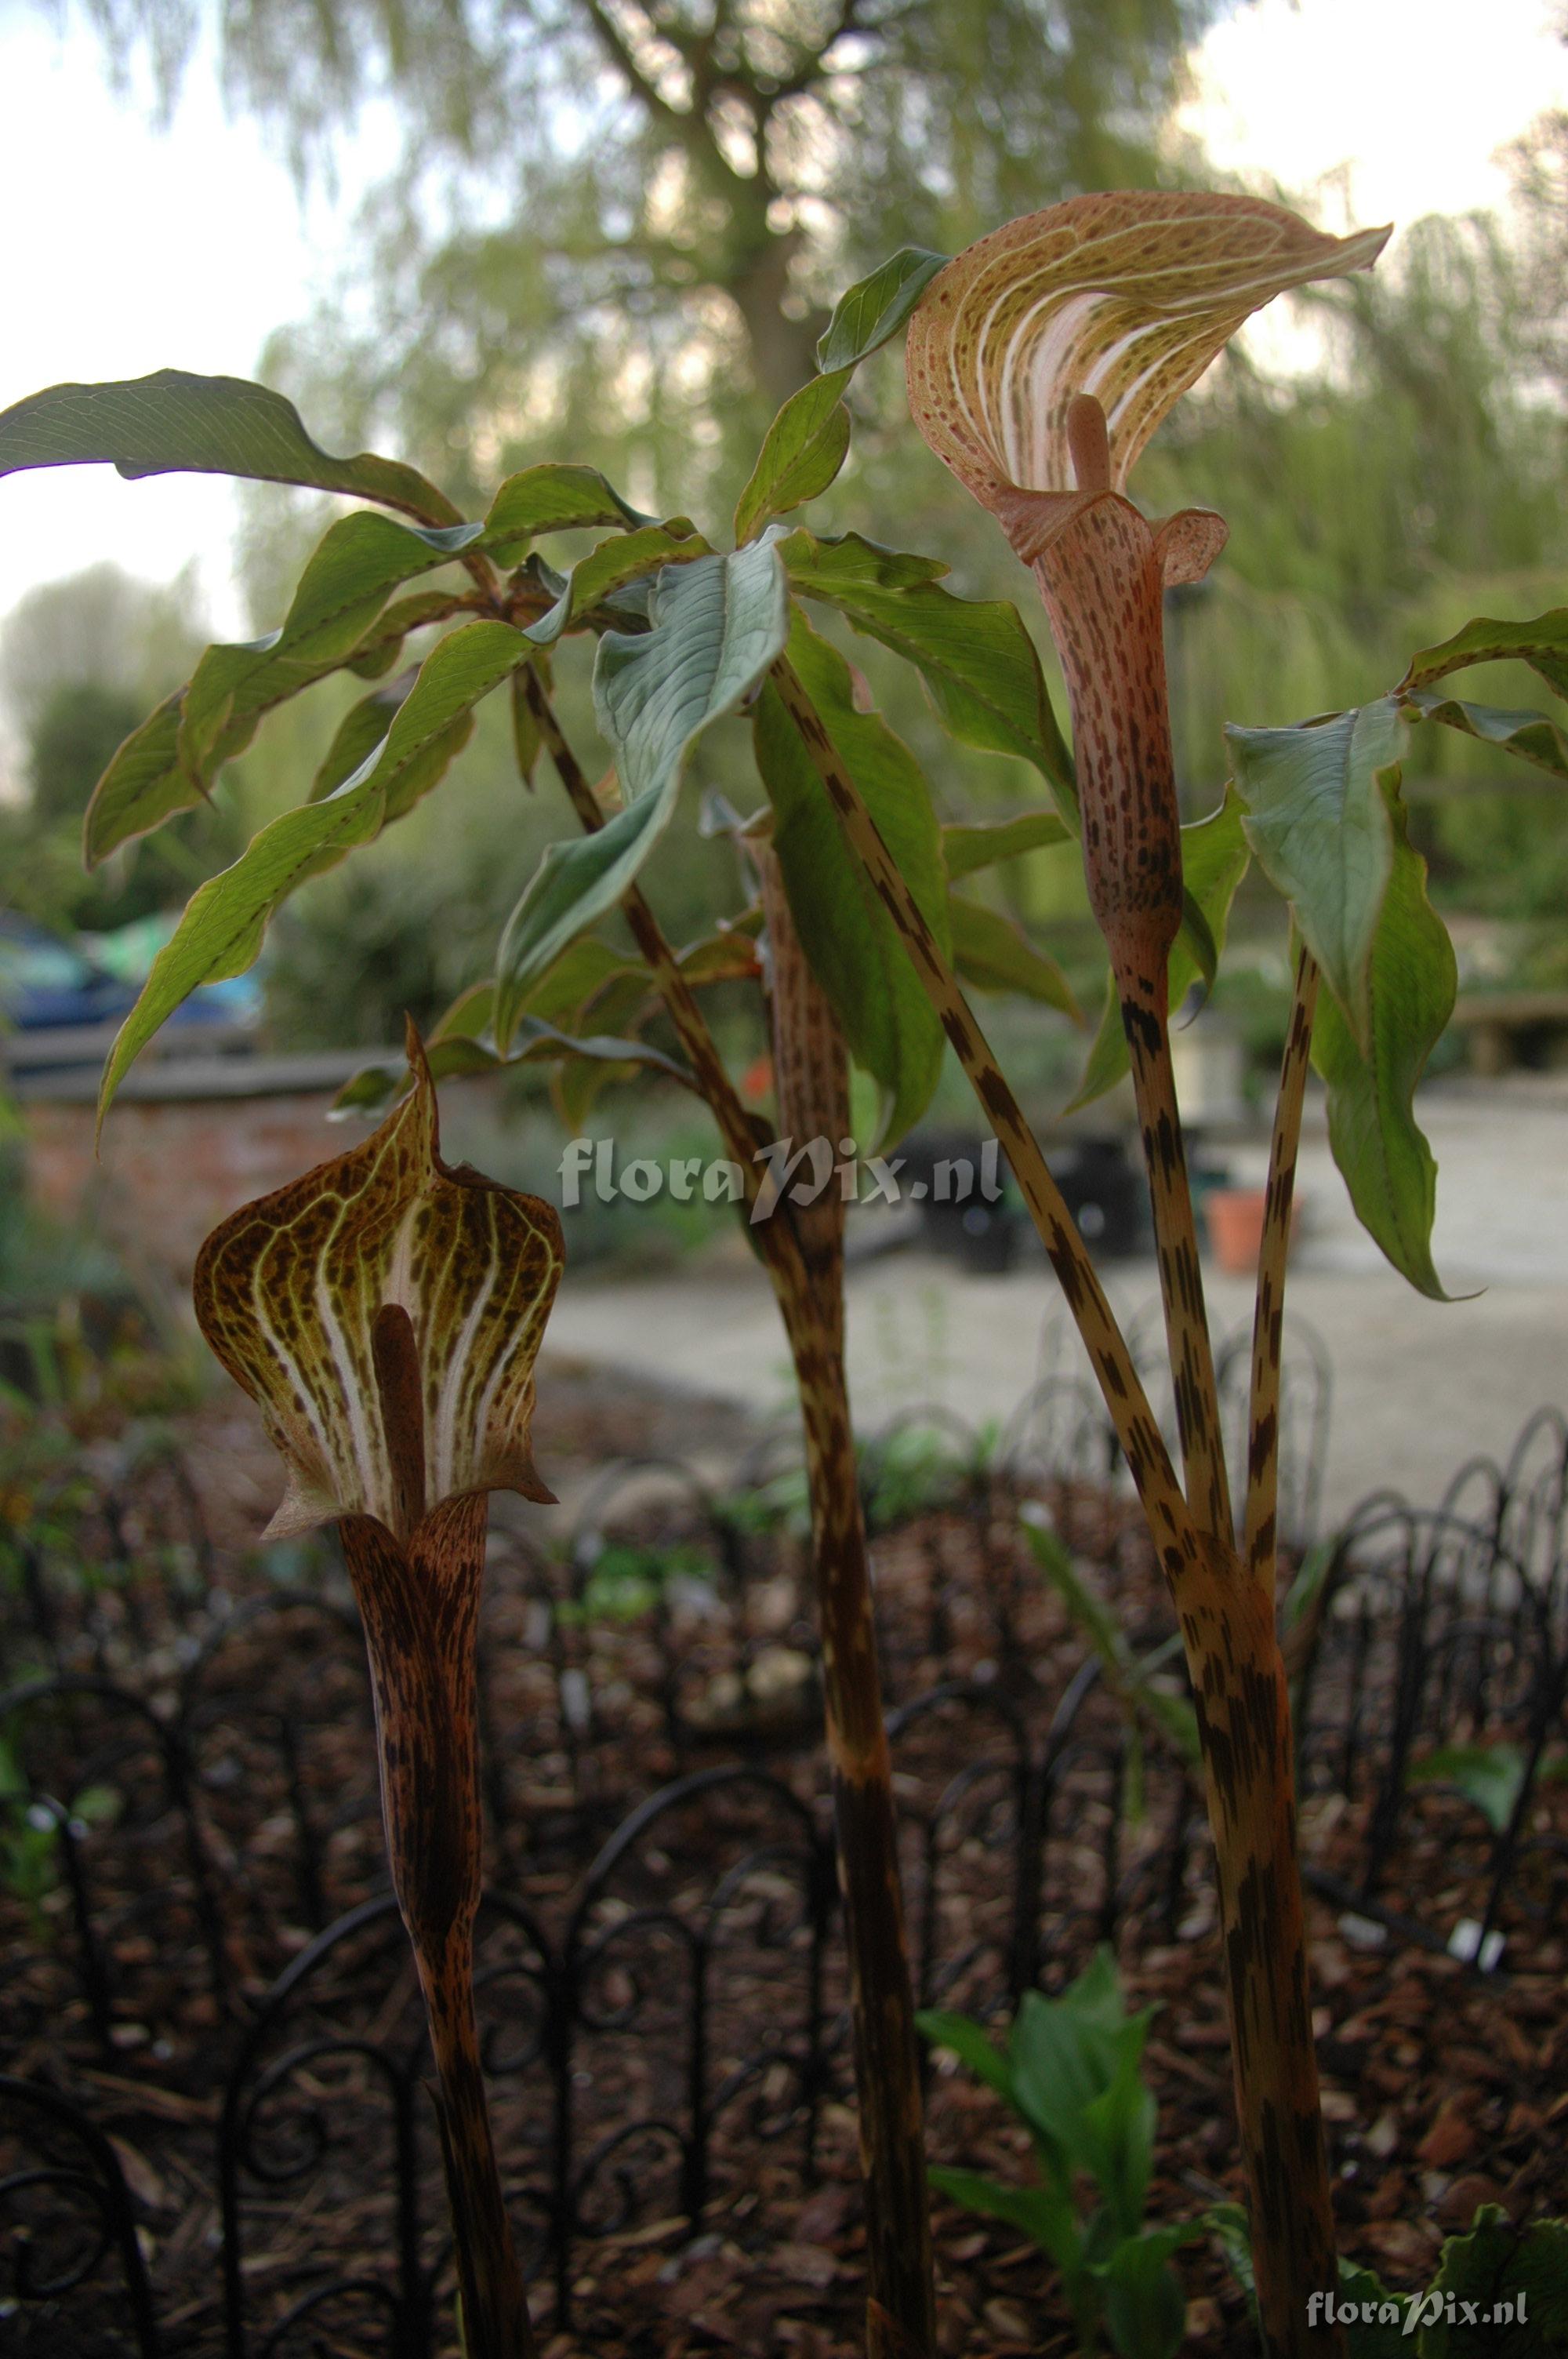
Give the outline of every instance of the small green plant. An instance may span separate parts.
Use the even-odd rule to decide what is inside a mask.
[[[1113,1956],[1104,1947],[1065,1994],[1053,2002],[1033,1990],[1023,1995],[1002,2050],[973,2018],[944,2012],[922,2013],[918,2027],[932,2045],[949,2049],[1011,2105],[1031,2134],[1042,2175],[1037,2187],[1011,2187],[974,2170],[933,2168],[932,2184],[967,2208],[1004,2221],[1033,2237],[1057,2267],[1084,2354],[1094,2353],[1103,2332],[1124,2359],[1171,2359],[1184,2336],[1185,2298],[1170,2256],[1203,2225],[1152,2228],[1144,2224],[1156,2116],[1155,2099],[1142,2078],[1142,2058],[1152,2011],[1126,2012]],[[1084,2209],[1079,2189],[1092,2182],[1098,2200]]]

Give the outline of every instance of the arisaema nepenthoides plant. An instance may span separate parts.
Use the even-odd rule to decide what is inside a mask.
[[[288,1475],[270,1538],[335,1525],[364,1625],[372,1678],[385,1843],[393,1886],[415,1955],[436,2067],[437,2107],[449,2196],[465,2349],[471,2359],[519,2359],[535,2347],[490,2128],[473,1993],[474,1933],[481,1885],[482,1839],[475,1661],[490,1493],[503,1487],[547,1503],[533,1458],[534,1364],[564,1259],[559,1220],[550,1205],[441,1160],[434,1086],[411,1028],[412,1091],[368,1139],[227,1218],[200,1249],[193,1285],[198,1321],[217,1358],[254,1401]]]
[[[843,298],[820,350],[820,374],[780,411],[734,511],[734,549],[718,548],[687,519],[643,516],[590,468],[542,463],[509,478],[473,522],[413,468],[373,456],[331,459],[265,387],[167,372],[134,384],[54,387],[0,416],[0,469],[111,461],[130,475],[189,468],[304,484],[370,503],[330,526],[277,633],[254,646],[216,647],[115,756],[87,813],[91,859],[198,802],[274,706],[335,673],[382,679],[419,631],[417,675],[351,704],[307,796],[197,893],[111,1054],[103,1098],[189,989],[249,965],[276,908],[306,878],[369,841],[440,784],[492,691],[509,693],[522,772],[549,754],[581,833],[553,845],[513,912],[492,972],[437,1026],[428,1053],[437,1074],[550,1062],[580,1104],[605,1071],[656,1071],[707,1102],[751,1212],[766,1181],[759,1144],[697,999],[708,981],[757,973],[754,916],[677,951],[648,906],[638,872],[674,822],[690,750],[720,716],[747,709],[772,840],[764,848],[781,1110],[806,1129],[838,1119],[843,1050],[879,1084],[888,1140],[920,1115],[950,1041],[1004,1146],[1087,1343],[1171,1582],[1204,1716],[1265,2328],[1273,2350],[1301,2349],[1333,2245],[1305,2000],[1284,1697],[1271,1618],[1281,1289],[1308,1042],[1327,1084],[1331,1137],[1360,1216],[1400,1269],[1432,1293],[1433,1162],[1411,1116],[1412,1089],[1453,1001],[1454,961],[1406,832],[1398,766],[1409,727],[1431,718],[1568,775],[1563,739],[1549,720],[1456,701],[1439,684],[1460,665],[1516,657],[1568,688],[1568,615],[1467,625],[1373,705],[1292,728],[1229,731],[1232,782],[1214,815],[1175,835],[1168,784],[1159,592],[1216,554],[1217,519],[1145,526],[1121,488],[1137,447],[1249,311],[1284,288],[1371,259],[1379,238],[1336,243],[1274,208],[1230,199],[1135,196],[1078,201],[1003,231],[957,261],[906,251]],[[920,2123],[886,1755],[842,1364],[838,1220],[785,1194],[773,1218],[748,1226],[777,1295],[801,1378],[853,1995],[873,2343],[892,2352],[934,2347]],[[972,892],[972,871],[1081,835],[1112,953],[1111,1004],[1089,1058],[1085,1095],[1133,1067],[1147,1124],[1190,1494],[1184,1490],[1088,1256],[963,991],[1007,981],[1059,1007],[1071,1000],[1050,960]],[[1231,1531],[1163,1031],[1169,1004],[1213,970],[1236,882],[1253,855],[1289,902],[1299,937],[1296,1006],[1281,1082],[1260,1286],[1243,1539]],[[1042,571],[1075,701],[1079,778],[1052,715],[1033,644],[1012,606],[954,597],[940,560],[780,522],[832,484],[849,447],[852,374],[926,299],[914,328],[916,403],[941,385],[977,484]],[[914,667],[953,737],[1032,764],[1055,803],[992,825],[940,827],[924,773],[810,611],[841,619]],[[595,712],[615,767],[600,786],[561,727],[549,668],[591,647]],[[562,531],[604,535],[563,575],[536,545]]]
[[[1436,1168],[1412,1115],[1413,1091],[1454,1001],[1454,958],[1409,838],[1400,773],[1411,724],[1434,720],[1568,777],[1568,740],[1542,714],[1458,702],[1437,684],[1463,665],[1514,658],[1568,691],[1568,613],[1510,625],[1480,619],[1415,658],[1399,685],[1373,704],[1285,728],[1227,728],[1227,793],[1209,820],[1182,828],[1172,766],[1162,638],[1164,591],[1202,576],[1225,545],[1224,520],[1202,510],[1147,519],[1126,493],[1129,472],[1152,433],[1251,312],[1287,288],[1371,265],[1388,232],[1334,240],[1271,204],[1197,194],[1129,193],[1077,199],[1006,225],[960,255],[924,288],[908,332],[908,384],[915,424],[1034,571],[1069,690],[1076,777],[1062,813],[1081,841],[1087,895],[1109,952],[1108,1005],[1079,1096],[1091,1097],[1130,1065],[1151,1187],[1184,1487],[1033,1136],[823,716],[785,662],[773,676],[845,829],[892,918],[1011,1159],[1087,1347],[1165,1570],[1195,1696],[1217,1857],[1238,2101],[1264,2335],[1273,2354],[1330,2346],[1335,2330],[1309,2324],[1308,2296],[1334,2277],[1334,2230],[1311,2030],[1286,1685],[1274,1628],[1282,1287],[1308,1060],[1325,1081],[1330,1141],[1359,1216],[1394,1264],[1420,1289],[1443,1299],[1430,1251]],[[1232,897],[1250,855],[1289,904],[1296,941],[1294,1001],[1276,1107],[1255,1312],[1248,1455],[1239,1532],[1232,1508],[1169,1047],[1169,1014],[1197,977],[1211,981]]]
[[[849,443],[846,391],[858,363],[897,332],[940,257],[905,254],[846,298],[823,343],[824,371],[775,419],[734,511],[734,549],[718,549],[687,519],[643,516],[591,468],[545,462],[510,477],[473,523],[415,469],[373,456],[335,460],[311,440],[289,403],[261,386],[167,371],[135,383],[52,387],[0,416],[0,469],[110,462],[130,476],[185,469],[297,484],[368,502],[330,526],[278,630],[254,645],[216,647],[114,756],[86,813],[86,856],[94,862],[203,799],[275,707],[334,675],[382,681],[419,632],[417,672],[351,703],[301,804],[263,828],[238,862],[198,889],[110,1054],[101,1107],[159,1025],[193,987],[250,965],[275,910],[302,882],[372,840],[439,786],[491,692],[509,695],[522,777],[548,755],[579,832],[553,846],[521,896],[488,979],[465,994],[434,1030],[423,1075],[551,1064],[566,1106],[580,1112],[605,1074],[655,1073],[703,1099],[737,1176],[739,1210],[777,1296],[799,1379],[823,1647],[823,1683],[846,1920],[868,2241],[868,2335],[875,2351],[933,2353],[935,2317],[917,2058],[864,1529],[843,1364],[843,1216],[836,1179],[824,1190],[816,1152],[780,1194],[764,1148],[781,1133],[841,1158],[849,1060],[877,1085],[881,1145],[891,1147],[929,1103],[945,1054],[943,1027],[840,831],[784,697],[807,692],[848,759],[934,941],[982,987],[1014,988],[1077,1015],[1060,970],[968,881],[989,864],[1067,839],[1054,810],[943,829],[916,757],[863,698],[845,658],[806,618],[813,602],[910,662],[956,736],[1022,758],[1064,794],[1071,777],[1032,640],[1011,605],[955,598],[938,561],[778,522],[833,483]],[[762,905],[677,951],[638,882],[643,863],[673,821],[690,749],[716,720],[745,708],[752,714],[750,799],[761,807],[741,834]],[[712,982],[761,979],[760,925],[770,987],[778,1122],[746,1112],[697,996]],[[579,645],[593,652],[594,710],[615,767],[600,784],[562,727],[551,671]],[[540,538],[570,531],[594,541],[565,574],[545,561]],[[373,1074],[353,1096],[370,1105],[388,1082]]]

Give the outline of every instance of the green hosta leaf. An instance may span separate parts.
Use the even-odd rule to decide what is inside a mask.
[[[771,517],[789,512],[826,490],[837,477],[848,451],[851,432],[849,414],[840,397],[853,371],[846,366],[809,383],[785,403],[768,430],[752,475],[740,497],[734,515],[734,531],[738,544],[752,539]]]
[[[1072,832],[1054,810],[1025,812],[1003,821],[944,825],[942,832],[943,851],[949,878],[954,882],[976,871],[1034,852],[1073,841]]]
[[[1208,932],[1216,961],[1223,951],[1231,905],[1249,859],[1240,804],[1234,788],[1228,786],[1222,805],[1206,818],[1182,830],[1183,871],[1186,899],[1197,910]],[[1108,977],[1101,1019],[1076,1094],[1066,1111],[1076,1111],[1116,1085],[1129,1069],[1129,1054],[1114,979]],[[1202,978],[1195,927],[1189,918],[1170,956],[1169,1006],[1172,1013],[1180,1007],[1195,984]]]
[[[617,591],[668,565],[691,561],[712,553],[702,537],[661,524],[629,532],[621,538],[601,543],[574,568],[559,598],[545,615],[528,627],[524,636],[541,647],[551,647],[568,628]]]
[[[503,566],[518,562],[535,535],[553,530],[645,526],[656,522],[631,506],[598,471],[589,466],[546,462],[528,468],[506,479],[496,493],[484,521],[481,546]]]
[[[1360,709],[1295,727],[1253,730],[1227,726],[1225,733],[1249,847],[1276,889],[1291,903],[1298,928],[1364,1051],[1369,1047],[1371,1018],[1369,961],[1393,862],[1393,833],[1383,782],[1397,776],[1408,738],[1396,697],[1388,697]]]
[[[1408,693],[1423,689],[1454,671],[1474,664],[1497,660],[1521,660],[1529,664],[1558,693],[1568,697],[1568,610],[1554,610],[1533,619],[1516,623],[1482,617],[1471,621],[1449,639],[1414,657],[1398,692]]]
[[[932,2186],[965,2209],[1002,2221],[1034,2240],[1065,2271],[1077,2267],[1082,2244],[1068,2194],[1054,2187],[1013,2188],[976,2171],[934,2166],[928,2174]]]
[[[651,628],[641,636],[608,633],[600,641],[595,673],[595,703],[601,728],[615,749],[625,807],[593,835],[551,846],[509,921],[497,957],[497,1026],[503,1039],[535,982],[569,942],[612,906],[633,879],[673,813],[685,757],[696,736],[750,693],[785,644],[789,628],[786,578],[773,544],[759,543],[728,556],[707,554],[660,572],[650,601]]]
[[[796,592],[837,607],[857,630],[881,641],[918,669],[936,710],[949,730],[965,743],[1030,760],[1046,777],[1075,833],[1078,829],[1072,761],[1052,711],[1036,649],[1014,607],[1004,603],[959,600],[935,582],[930,562],[880,549],[856,535],[824,541],[798,529],[779,544]]]
[[[1434,2315],[1420,2330],[1420,2359],[1558,2359],[1568,2344],[1568,2222],[1552,2218],[1516,2229],[1498,2205],[1480,2207],[1469,2233],[1448,2239],[1427,2301]],[[1511,2320],[1495,2316],[1500,2304],[1512,2305]],[[1455,2321],[1447,2321],[1448,2298],[1454,2299]],[[1464,2303],[1476,2312],[1474,2319],[1465,2317]]]
[[[1081,1025],[1083,1014],[1064,974],[1054,960],[1037,949],[1014,920],[987,907],[951,893],[948,904],[954,964],[960,977],[979,990],[1019,993],[1058,1009]]]
[[[1471,703],[1429,691],[1412,691],[1400,699],[1409,716],[1440,723],[1528,762],[1559,778],[1568,778],[1568,734],[1546,716],[1530,710],[1514,710]]]
[[[1406,1784],[1442,1783],[1454,1788],[1483,1813],[1495,1832],[1503,1833],[1509,1827],[1523,1785],[1526,1770],[1525,1756],[1517,1745],[1502,1741],[1493,1745],[1454,1745],[1439,1748],[1410,1765],[1406,1773]]]
[[[978,2022],[956,2012],[927,2010],[916,2014],[916,2027],[929,2045],[952,2051],[979,2080],[1011,2104],[1012,2100],[1012,2069],[1005,2053],[1000,2049]]]
[[[280,395],[249,381],[166,369],[137,380],[59,385],[25,398],[0,415],[0,473],[76,463],[112,463],[129,479],[169,472],[197,472],[291,484],[375,501],[440,527],[462,523],[451,502],[415,469],[372,454],[334,459],[308,434],[294,406]]]
[[[560,1223],[551,1206],[442,1163],[435,1093],[415,1041],[416,1088],[371,1137],[282,1190],[232,1213],[202,1245],[192,1286],[198,1321],[220,1361],[254,1401],[289,1472],[288,1491],[268,1536],[286,1537],[342,1515],[373,1516],[404,1543],[429,1512],[461,1494],[509,1486],[545,1498],[529,1449],[534,1362],[563,1265]],[[398,1303],[411,1318],[425,1436],[423,1484],[410,1496],[408,1466],[395,1458],[377,1397],[374,1340],[382,1310]],[[439,1241],[439,1250],[408,1250],[413,1237]]]
[[[892,339],[904,325],[933,277],[945,266],[948,257],[914,246],[900,250],[840,298],[816,351],[818,368],[824,372],[849,370]]]
[[[920,1117],[937,1084],[946,1038],[897,930],[849,846],[806,747],[771,682],[758,702],[752,729],[757,764],[775,817],[774,841],[792,911],[811,966],[835,1010],[855,1062],[877,1082],[881,1094],[881,1141],[892,1144]],[[796,610],[790,638],[789,657],[926,919],[946,951],[951,940],[938,828],[925,776],[912,753],[878,715],[856,711],[849,666]]]
[[[1121,2359],[1172,2359],[1184,2340],[1186,2306],[1184,2288],[1170,2257],[1184,2237],[1182,2229],[1163,2229],[1124,2239],[1100,2270],[1107,2331]]]
[[[353,704],[344,715],[313,778],[308,799],[313,803],[326,799],[360,769],[384,740],[413,681],[406,674],[397,684],[375,691]]]
[[[526,643],[504,623],[480,620],[454,632],[432,651],[378,751],[330,797],[285,814],[259,832],[238,862],[198,889],[171,940],[155,961],[146,984],[114,1043],[100,1094],[100,1123],[124,1074],[168,1015],[200,984],[242,973],[255,960],[272,914],[291,892],[409,810],[440,777],[472,730],[472,707],[526,657]]]
[[[1455,997],[1456,972],[1452,944],[1426,896],[1425,864],[1409,844],[1404,810],[1394,785],[1382,788],[1392,846],[1391,869],[1367,970],[1369,1046],[1364,1051],[1332,994],[1321,997],[1312,1042],[1314,1064],[1327,1085],[1329,1141],[1358,1217],[1390,1261],[1422,1293],[1446,1299],[1431,1258],[1430,1243],[1435,1200],[1435,1162],[1413,1116],[1413,1093],[1433,1048],[1447,1024]]]
[[[255,643],[213,646],[202,656],[187,690],[181,733],[181,761],[193,779],[210,783],[220,766],[249,745],[263,713],[338,668],[357,650],[393,587],[419,572],[449,562],[476,538],[476,527],[425,531],[366,509],[340,520],[330,528],[305,568],[282,629]]]
[[[178,762],[179,731],[185,691],[182,688],[162,702],[117,750],[92,794],[84,819],[83,858],[89,870],[123,842],[155,827],[200,798]]]

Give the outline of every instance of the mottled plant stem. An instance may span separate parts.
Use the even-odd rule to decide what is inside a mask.
[[[935,2322],[920,2082],[888,1748],[878,1666],[864,1523],[844,1367],[843,1203],[834,1182],[811,1207],[779,1201],[753,1224],[750,1217],[765,1178],[755,1159],[760,1140],[724,1066],[692,989],[642,893],[633,886],[621,904],[730,1155],[742,1171],[748,1234],[760,1251],[775,1292],[794,1362],[802,1407],[823,1668],[825,1713],[849,1962],[861,2165],[867,2213],[868,2345],[871,2359],[934,2359]],[[770,849],[757,847],[773,956],[773,1017],[781,1128],[798,1142],[825,1136],[837,1145],[849,1120],[843,1043],[795,936]],[[598,800],[533,669],[524,686],[535,723],[580,821],[590,833],[604,823]]]
[[[908,953],[1015,1174],[1087,1349],[1168,1574],[1181,1561],[1192,1535],[1192,1518],[1132,1359],[1066,1204],[1033,1133],[954,974],[796,672],[781,658],[771,674],[871,883],[903,935]]]
[[[1318,967],[1303,943],[1298,950],[1291,1018],[1274,1115],[1255,1310],[1251,1362],[1244,1555],[1248,1570],[1272,1599],[1275,1588],[1283,1300],[1302,1117],[1319,980]]]
[[[1249,2185],[1258,2299],[1269,2359],[1329,2359],[1344,2348],[1339,2329],[1308,2324],[1307,2297],[1337,2283],[1332,2210],[1308,2000],[1304,1913],[1297,1854],[1289,1701],[1271,1601],[1243,1573],[1232,1532],[1211,1530],[1190,1511],[1119,1328],[1040,1149],[942,952],[799,678],[782,658],[771,674],[869,879],[901,931],[910,956],[1016,1175],[1087,1347],[1136,1484],[1173,1598],[1195,1696],[1213,1836],[1238,2122]]]
[[[1203,1528],[1217,1539],[1229,1543],[1233,1529],[1217,1384],[1170,1046],[1164,961],[1156,978],[1118,979],[1152,1208],[1162,1306],[1188,1500]]]
[[[924,2116],[889,1750],[883,1711],[865,1529],[844,1363],[844,1201],[834,1175],[814,1202],[791,1208],[806,1276],[804,1293],[785,1285],[779,1292],[801,1395],[822,1653],[826,1730],[846,1920],[861,2169],[867,2190],[869,2352],[930,2359],[935,2349],[935,2292],[924,2147]],[[827,1139],[836,1157],[849,1148],[848,1059],[838,1022],[806,961],[771,845],[755,847],[771,957],[771,998],[776,1093],[781,1134],[796,1144]]]
[[[482,1836],[474,1656],[487,1516],[485,1497],[469,1494],[440,1504],[404,1542],[370,1515],[345,1516],[338,1528],[365,1629],[373,1695],[386,1850],[392,1879],[418,1972],[437,2071],[437,2093],[468,2359],[534,2359],[535,2345],[501,2184],[485,2097],[472,1995],[474,1927],[481,1896]],[[376,1333],[377,1384],[391,1436],[397,1434],[400,1407],[397,1340]]]

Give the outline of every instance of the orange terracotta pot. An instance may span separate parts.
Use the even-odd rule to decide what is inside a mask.
[[[1211,1253],[1219,1268],[1227,1275],[1252,1277],[1257,1271],[1262,1240],[1266,1198],[1264,1189],[1215,1189],[1204,1198],[1203,1210]],[[1298,1208],[1292,1204],[1291,1226],[1293,1239]]]

